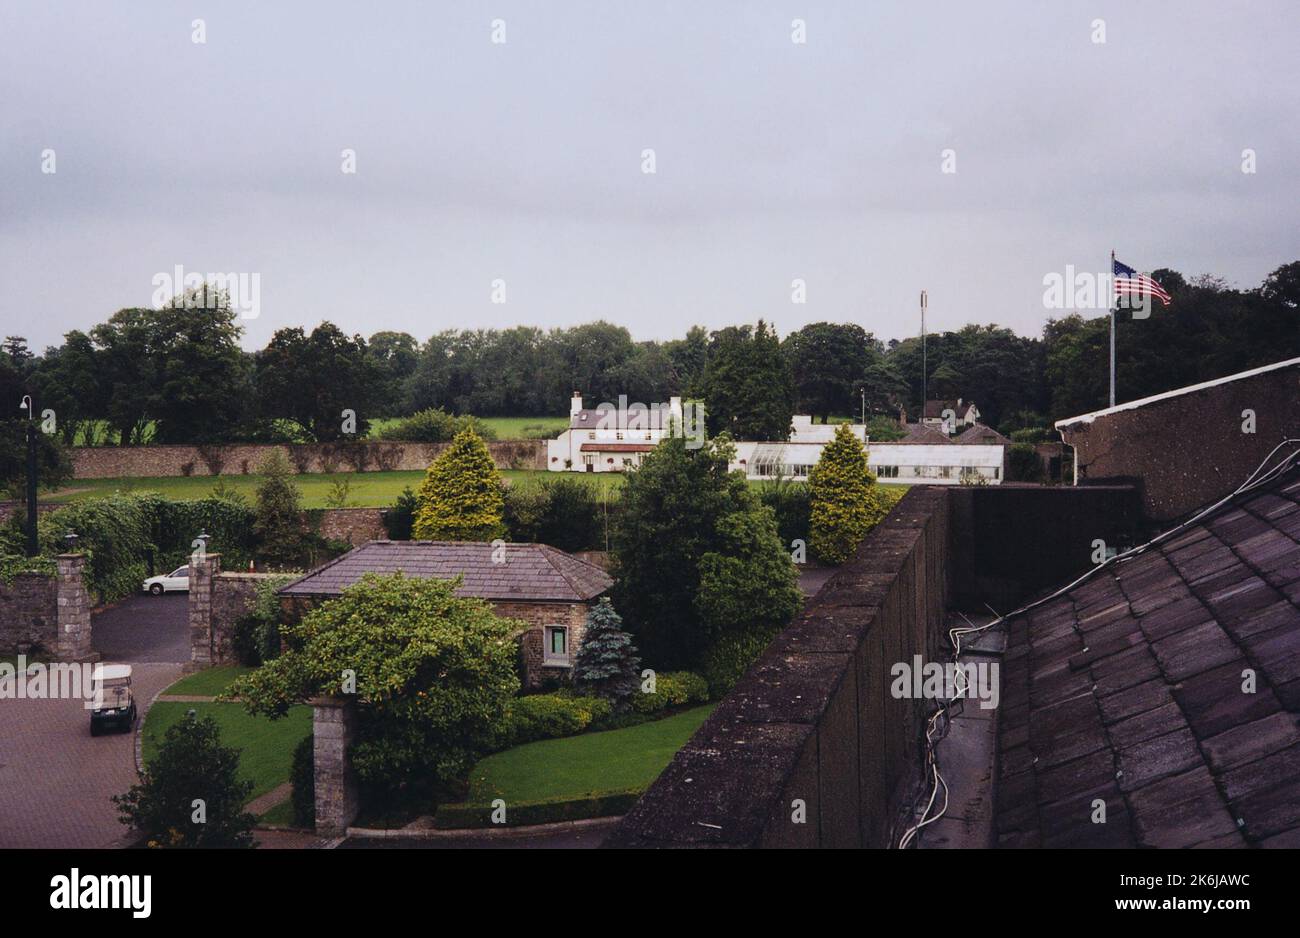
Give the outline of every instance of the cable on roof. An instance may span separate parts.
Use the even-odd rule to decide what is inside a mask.
[[[958,665],[964,636],[982,632],[1051,601],[1072,590],[1106,568],[1130,560],[1212,514],[1240,495],[1268,485],[1300,463],[1300,438],[1286,438],[1274,447],[1254,471],[1231,493],[1197,512],[1181,523],[1161,533],[1147,542],[1110,557],[1059,589],[980,626],[975,626],[963,615],[969,627],[948,629],[948,637],[953,649],[952,662]],[[964,699],[966,688],[963,680],[962,686],[954,688],[953,696],[942,701],[927,721],[926,740],[925,774],[932,779],[929,799],[918,820],[905,831],[897,845],[897,849],[905,849],[914,841],[921,830],[944,816],[948,808],[948,787],[939,769],[936,751],[936,743],[946,736],[953,704]],[[1276,453],[1288,444],[1296,447],[1275,464],[1269,465]],[[942,807],[931,815],[941,790],[943,795]]]

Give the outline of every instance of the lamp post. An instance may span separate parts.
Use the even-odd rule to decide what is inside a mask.
[[[36,427],[34,421],[34,407],[30,395],[24,395],[19,410],[27,410],[28,422],[26,433],[26,474],[27,527],[26,548],[27,555],[33,557],[39,553],[37,533],[37,484]]]

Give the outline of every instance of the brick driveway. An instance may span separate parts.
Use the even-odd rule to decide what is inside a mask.
[[[89,731],[89,716],[81,700],[24,700],[0,699],[0,848],[25,847],[110,847],[127,833],[108,798],[124,792],[136,781],[133,733],[111,733],[91,738]],[[141,716],[154,695],[181,675],[180,663],[147,663],[134,666],[133,685]]]
[[[133,733],[109,733],[95,738],[89,735],[89,715],[82,700],[28,700],[0,699],[0,847],[111,847],[127,834],[118,821],[109,796],[125,792],[136,780]],[[181,676],[182,663],[190,658],[186,593],[157,597],[137,596],[93,616],[92,642],[105,661],[133,664],[133,687],[141,718],[154,695]]]

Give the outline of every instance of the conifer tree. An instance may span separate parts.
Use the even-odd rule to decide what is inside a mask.
[[[884,503],[876,489],[875,477],[868,469],[866,450],[846,424],[837,427],[833,440],[824,447],[819,461],[810,474],[810,549],[819,560],[831,564],[842,564],[853,556],[866,533],[884,516]]]
[[[449,445],[429,466],[419,492],[412,537],[418,539],[473,541],[487,541],[505,535],[504,502],[501,477],[483,440],[469,428],[458,433]]]
[[[575,661],[574,672],[575,687],[581,692],[593,694],[619,704],[637,690],[640,664],[638,654],[629,634],[622,629],[622,620],[607,597],[601,599],[588,615],[584,636]]]

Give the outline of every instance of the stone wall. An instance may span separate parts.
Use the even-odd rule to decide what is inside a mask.
[[[521,665],[521,681],[526,689],[537,689],[551,682],[564,682],[570,680],[572,668],[545,664],[544,627],[550,625],[567,625],[569,629],[568,641],[570,660],[574,659],[585,632],[585,624],[590,608],[588,604],[532,603],[494,603],[493,608],[497,615],[522,620],[530,626],[519,634]]]
[[[56,645],[58,660],[68,662],[98,661],[99,655],[93,651],[92,636],[91,602],[84,578],[86,557],[83,553],[57,555],[57,592],[56,599],[58,632]]]
[[[19,573],[10,584],[0,583],[0,655],[28,654],[38,649],[49,655],[56,653],[58,632],[57,589],[57,577],[36,573]]]
[[[1284,438],[1300,438],[1300,359],[1256,372],[1250,372],[1170,395],[1162,395],[1056,423],[1066,443],[1075,447],[1079,485],[1114,482],[1134,483],[1140,487],[1144,510],[1151,520],[1172,521],[1235,490]],[[1253,432],[1246,432],[1249,411]]]
[[[333,508],[323,510],[319,532],[322,537],[332,540],[345,541],[355,547],[372,540],[386,539],[388,535],[383,523],[383,509],[375,508]]]
[[[934,661],[946,644],[944,628],[948,581],[948,490],[919,486],[910,490],[882,523],[867,536],[853,560],[838,571],[715,710],[609,838],[606,845],[626,847],[884,847],[894,839],[907,799],[921,784],[923,726],[929,710],[927,701],[895,698],[889,693],[891,665],[919,656]]]
[[[233,648],[233,636],[238,620],[253,610],[256,602],[258,587],[262,582],[281,578],[281,574],[245,573],[221,572],[212,578],[211,588],[209,637],[211,666],[238,664]]]
[[[448,444],[430,444],[389,441],[370,441],[350,443],[296,444],[155,445],[124,447],[74,447],[70,449],[75,478],[166,477],[252,474],[270,451],[276,449],[283,451],[298,473],[323,473],[403,470],[423,471]],[[490,441],[488,447],[498,467],[504,469],[545,469],[546,440]]]

